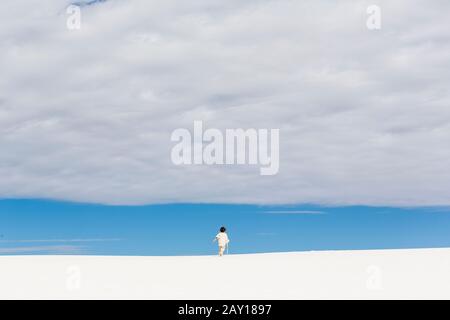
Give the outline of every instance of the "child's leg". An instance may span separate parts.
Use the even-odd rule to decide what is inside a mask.
[[[219,246],[219,256],[223,256],[224,251],[225,247],[223,246]]]

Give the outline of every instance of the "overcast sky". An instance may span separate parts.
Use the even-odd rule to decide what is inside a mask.
[[[189,1],[112,0],[81,6],[81,30],[69,30],[66,26],[68,0],[2,0],[0,6],[0,198],[41,198],[110,204],[142,204],[184,202],[204,202],[270,204],[310,203],[323,204],[408,205],[450,205],[450,4],[448,0],[420,1],[416,0],[372,1],[201,0]],[[258,166],[175,166],[171,161],[171,132],[178,128],[192,129],[194,120],[202,120],[207,128],[280,128],[280,170],[276,176],[260,176]],[[381,30],[368,30],[366,8],[372,4],[381,6]]]

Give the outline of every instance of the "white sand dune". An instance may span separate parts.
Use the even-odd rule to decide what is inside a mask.
[[[217,299],[347,299],[351,298],[372,299],[416,299],[450,299],[450,249],[417,249],[410,250],[336,251],[231,255],[221,258],[214,256],[164,257],[70,256],[0,256],[0,299],[28,298],[33,299]]]

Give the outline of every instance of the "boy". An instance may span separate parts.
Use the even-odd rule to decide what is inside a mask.
[[[220,232],[218,233],[213,241],[218,241],[219,249],[219,256],[223,256],[225,249],[229,242],[228,235],[227,237],[226,229],[225,227],[221,227],[220,230]]]

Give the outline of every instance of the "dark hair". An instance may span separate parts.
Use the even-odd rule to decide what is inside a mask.
[[[226,228],[222,226],[220,229],[220,232],[225,232],[226,230]]]

